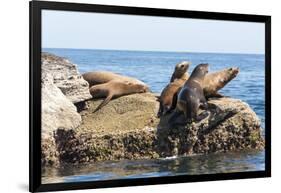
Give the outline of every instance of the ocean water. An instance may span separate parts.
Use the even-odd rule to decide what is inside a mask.
[[[240,99],[248,103],[261,120],[262,126],[264,129],[265,97],[265,59],[264,55],[252,54],[235,54],[213,53],[164,52],[144,51],[128,51],[106,50],[66,49],[52,49],[48,48],[43,50],[69,59],[76,64],[80,73],[98,70],[106,70],[137,78],[149,85],[152,92],[160,93],[167,84],[174,69],[175,64],[185,60],[191,61],[192,65],[188,71],[190,73],[197,64],[202,63],[209,63],[209,70],[210,72],[229,67],[239,67],[240,71],[237,77],[225,86],[220,92],[227,96]],[[64,169],[49,172],[45,171],[43,175],[43,179],[50,180],[55,173],[56,179],[67,182],[69,181],[100,180],[120,178],[124,178],[149,177],[167,175],[215,173],[238,171],[247,171],[264,170],[264,151],[259,152],[249,152],[225,153],[221,155],[217,155],[199,156],[183,158],[175,158],[167,160],[150,160],[113,162],[101,163],[89,166],[77,167],[72,167],[72,173],[65,172]],[[141,168],[127,167],[127,165],[136,165]],[[177,164],[176,170],[172,169],[175,163]],[[200,162],[204,166],[202,169]],[[109,166],[112,170],[107,170]],[[119,170],[122,170],[121,175]],[[144,169],[141,167],[145,165]]]

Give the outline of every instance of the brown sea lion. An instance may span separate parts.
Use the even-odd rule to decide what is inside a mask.
[[[113,80],[106,83],[96,85],[91,87],[90,89],[90,93],[93,97],[94,98],[99,98],[106,97],[102,103],[93,111],[95,112],[97,111],[107,104],[112,98],[116,98],[122,96],[131,94],[136,93],[143,93],[148,91],[149,90],[147,86],[142,84],[137,84],[130,82],[123,81],[117,80]]]
[[[181,62],[177,64],[176,65],[174,71],[170,80],[170,82],[173,82],[178,79],[183,79],[185,81],[187,80],[189,76],[187,72],[188,69],[191,64],[191,62],[186,61],[182,61],[184,62]]]
[[[174,71],[170,80],[170,83],[163,89],[159,98],[158,99],[159,103],[160,101],[159,110],[157,116],[159,117],[166,114],[170,112],[170,109],[174,100],[176,100],[178,90],[180,89],[188,78],[189,76],[187,72],[188,69],[191,63],[186,61],[183,61],[183,62],[176,64]]]
[[[236,77],[239,72],[239,68],[235,67],[230,67],[232,68],[223,69],[223,70],[212,73],[207,74],[205,77],[203,82],[204,92],[205,97],[209,98],[212,97],[223,97],[223,95],[219,94],[218,91],[219,90],[222,88],[229,82]]]
[[[130,77],[107,71],[96,71],[92,72],[89,72],[82,74],[83,78],[89,83],[89,87],[90,87],[94,85],[106,83],[112,80],[116,80],[130,82],[132,83],[145,85],[145,83],[135,78]]]
[[[199,107],[203,107],[205,109],[207,108],[207,104],[206,99],[204,95],[203,88],[203,83],[205,75],[208,73],[208,64],[200,64],[196,66],[188,80],[186,81],[184,85],[181,89],[177,97],[176,109],[173,114],[169,120],[169,123],[173,122],[176,117],[181,113],[183,112],[185,116],[185,118],[187,122],[198,121],[199,116],[198,115]]]
[[[204,94],[206,98],[217,97],[222,97],[224,96],[217,92],[222,88],[229,82],[236,77],[239,72],[239,68],[235,67],[230,67],[232,68],[227,68],[217,72],[211,73],[206,74],[206,75],[203,82],[203,88]],[[168,112],[170,112],[176,108],[177,100],[176,102],[177,98],[176,97],[172,98],[174,99],[170,108]],[[176,95],[178,94],[177,92]]]
[[[169,83],[163,90],[161,93],[160,98],[159,96],[158,100],[160,104],[159,105],[159,110],[157,116],[160,117],[170,112],[172,105],[173,101],[176,100],[178,90],[182,87],[185,81],[178,79],[173,82]]]

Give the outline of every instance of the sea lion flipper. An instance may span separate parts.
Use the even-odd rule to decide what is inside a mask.
[[[174,126],[176,123],[177,118],[181,115],[181,112],[176,110],[175,110],[168,120],[169,127],[170,126]]]
[[[201,113],[197,116],[196,120],[197,122],[202,121],[202,120],[207,118],[208,116],[209,118],[210,113],[207,111],[205,111]]]
[[[156,100],[156,101],[160,102],[161,98],[161,96],[155,96]]]
[[[190,100],[192,101],[191,103],[187,103],[186,106],[186,111],[184,112],[187,123],[192,123],[192,122],[197,120],[197,114],[200,104],[196,103],[197,102]]]
[[[224,97],[225,96],[217,92],[213,94],[215,95],[213,96],[220,98]]]
[[[105,101],[102,101],[100,105],[95,109],[93,113],[94,113],[99,110],[104,106],[107,104],[108,104],[108,102],[112,99],[113,95],[111,94],[110,94],[103,100]]]
[[[163,106],[161,101],[158,102],[160,102],[159,107],[158,114],[157,112],[157,117],[160,118],[163,112]]]
[[[201,103],[206,103],[207,101],[207,100],[204,94],[203,89],[198,89],[198,94],[199,92],[198,96]]]

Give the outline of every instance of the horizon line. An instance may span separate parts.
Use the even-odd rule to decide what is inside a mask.
[[[42,47],[42,49],[64,49],[81,50],[96,50],[113,51],[127,51],[138,52],[136,51],[143,52],[160,52],[177,53],[196,53],[215,54],[237,54],[254,55],[265,55],[265,53],[248,53],[230,52],[212,52],[191,51],[175,51],[157,50],[144,50],[130,49],[132,50],[126,49],[108,49],[90,48],[74,48],[52,47]]]

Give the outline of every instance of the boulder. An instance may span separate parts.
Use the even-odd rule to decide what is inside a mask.
[[[42,75],[42,84],[41,82],[42,88],[42,135],[49,135],[59,128],[75,129],[80,125],[81,121],[81,117],[73,103],[69,101],[66,97],[61,91],[53,82],[53,78],[50,74],[44,73]]]
[[[72,63],[68,60],[64,58],[51,54],[47,53],[42,53],[42,72],[45,72],[51,75],[52,75],[54,84],[58,87],[67,98],[73,103],[77,103],[82,102],[88,99],[92,98],[89,92],[89,86],[87,81],[85,81],[78,71],[76,65]]]
[[[58,158],[59,162],[76,163],[92,162],[106,160],[135,159],[148,159],[171,156],[176,156],[198,154],[205,154],[215,152],[222,152],[253,149],[264,149],[264,142],[259,119],[253,110],[244,102],[238,99],[226,98],[211,99],[208,101],[209,105],[209,116],[198,123],[172,126],[168,126],[167,122],[169,116],[163,117],[159,120],[156,116],[159,104],[156,100],[155,94],[147,93],[124,96],[110,101],[106,106],[96,113],[91,113],[102,100],[91,100],[87,101],[89,109],[81,111],[82,123],[77,129],[59,129],[54,132],[58,154]],[[179,120],[183,118],[179,116]]]
[[[153,93],[145,93],[141,94],[134,94],[122,97],[112,100],[105,106],[94,114],[93,112],[102,100],[91,100],[87,101],[89,109],[80,112],[83,122],[76,130],[70,130],[60,129],[55,132],[55,137],[60,158],[60,161],[70,163],[80,163],[92,161],[131,159],[147,159],[159,157],[155,150],[157,146],[156,142],[157,140],[156,132],[159,119],[155,116],[159,105]]]
[[[81,121],[81,116],[77,111],[75,105],[66,98],[66,97],[57,86],[53,83],[53,79],[52,75],[46,73],[42,73],[42,83],[41,81],[42,89],[42,110],[41,133],[42,139],[41,137],[42,161],[42,165],[58,165],[59,162],[55,139],[52,134],[59,128],[71,129],[75,129],[80,125]]]
[[[262,130],[260,121],[256,114],[249,106],[249,105],[242,101],[237,99],[227,98],[218,98],[216,99],[211,99],[207,102],[209,106],[208,110],[209,116],[197,123],[194,123],[181,126],[167,127],[167,119],[169,116],[163,119],[159,125],[158,130],[159,149],[162,156],[186,155],[197,154],[205,154],[215,152],[222,152],[255,149],[264,149],[264,139],[262,135]],[[183,115],[177,119],[184,119]]]

